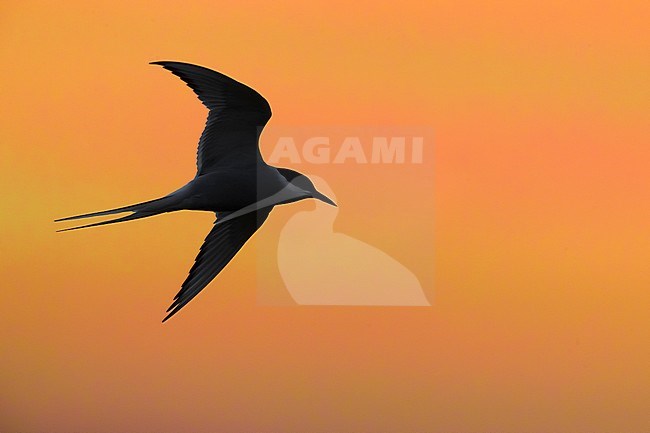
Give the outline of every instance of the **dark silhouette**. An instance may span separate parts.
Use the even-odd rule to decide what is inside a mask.
[[[299,172],[267,165],[260,154],[258,144],[260,132],[272,115],[269,103],[255,90],[220,73],[200,66],[180,62],[160,61],[151,64],[159,65],[181,78],[197,95],[200,100],[209,110],[206,126],[199,140],[197,156],[197,172],[195,178],[178,190],[158,199],[119,208],[69,217],[56,220],[63,221],[128,212],[132,213],[121,218],[60,230],[65,231],[137,219],[179,210],[195,210],[215,212],[217,217],[198,254],[188,276],[167,312],[164,322],[179,311],[213,280],[264,222],[274,206],[313,197],[335,206],[334,202],[316,190],[311,181]]]

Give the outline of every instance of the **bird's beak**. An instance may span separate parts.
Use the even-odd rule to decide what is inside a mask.
[[[329,198],[323,194],[317,191],[315,191],[312,195],[313,198],[320,200],[326,203],[335,207],[337,207],[336,203]]]

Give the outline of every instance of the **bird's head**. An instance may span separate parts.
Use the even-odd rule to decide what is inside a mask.
[[[313,198],[320,200],[324,202],[333,206],[337,207],[336,203],[332,200],[317,190],[312,181],[306,176],[296,171],[290,169],[282,168],[278,168],[281,174],[291,183],[295,186],[301,189],[309,192]]]

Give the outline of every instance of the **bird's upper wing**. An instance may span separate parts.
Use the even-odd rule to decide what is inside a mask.
[[[258,145],[258,139],[262,129],[271,117],[271,110],[268,101],[253,89],[221,73],[199,66],[180,62],[166,61],[151,62],[163,67],[179,77],[196,93],[199,99],[209,110],[205,128],[199,140],[197,155],[197,174],[200,175],[224,166],[233,167],[255,164],[260,157]]]
[[[189,274],[168,310],[169,314],[162,320],[164,322],[179,311],[216,277],[255,232],[264,222],[273,208],[269,207],[255,212],[246,214],[214,226],[207,236],[193,265],[189,272]],[[217,212],[217,220],[226,216],[229,212]]]

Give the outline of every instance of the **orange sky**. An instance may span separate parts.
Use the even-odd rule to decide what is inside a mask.
[[[281,2],[4,2],[0,6],[0,178],[4,192],[0,207],[2,302],[0,317],[0,430],[28,432],[486,432],[644,432],[649,426],[650,374],[649,316],[650,258],[649,36],[650,8],[646,2],[548,2],[533,6],[515,2]],[[128,204],[160,196],[181,186],[194,175],[195,146],[207,113],[191,92],[169,73],[146,63],[155,60],[182,60],[212,67],[255,87],[270,101],[274,114],[269,126],[388,127],[429,127],[434,134],[433,192],[427,197],[409,188],[410,177],[391,170],[390,180],[377,168],[326,165],[309,168],[334,187],[340,209],[333,229],[383,249],[420,275],[432,308],[310,307],[262,305],[259,301],[259,251],[272,250],[284,220],[312,205],[301,203],[279,209],[234,262],[199,297],[168,323],[160,323],[214,218],[207,214],[183,212],[125,224],[61,234],[51,221],[57,217]],[[278,282],[269,277],[268,286],[277,291]],[[262,136],[263,153],[271,151]]]

